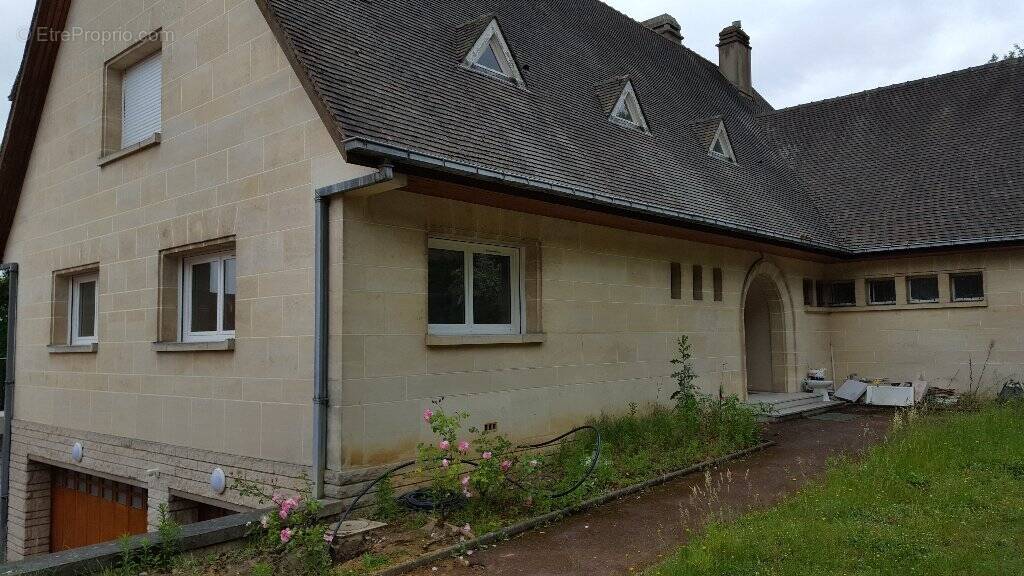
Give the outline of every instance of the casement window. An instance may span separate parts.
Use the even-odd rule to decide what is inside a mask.
[[[670,265],[670,299],[678,300],[682,298],[682,277],[681,279],[682,269],[681,264],[673,261]]]
[[[964,273],[952,274],[950,277],[950,287],[952,300],[956,302],[979,301],[984,299],[984,284],[982,272],[973,272],[971,273]]]
[[[71,276],[68,293],[70,297],[69,320],[69,344],[76,346],[98,343],[98,274],[93,273]]]
[[[692,270],[692,294],[693,300],[698,301],[703,300],[703,279],[702,266],[698,265],[693,265]]]
[[[233,252],[222,253],[203,255],[182,260],[181,311],[181,330],[182,340],[186,342],[207,341],[217,341],[235,337],[236,259]]]
[[[511,51],[503,35],[497,20],[491,20],[465,57],[462,64],[467,68],[514,84],[525,89],[525,84]]]
[[[523,280],[520,271],[521,249],[507,246],[472,243],[431,238],[428,243],[428,321],[430,333],[441,335],[474,334],[521,334]]]
[[[162,72],[161,52],[156,52],[124,70],[122,74],[121,131],[121,149],[127,148],[150,138],[161,131],[161,106]]]
[[[843,281],[833,281],[825,283],[824,290],[825,301],[824,305],[830,307],[835,307],[856,306],[856,290],[854,280],[845,280]]]
[[[939,294],[938,277],[934,275],[916,276],[907,278],[907,295],[910,303],[934,303],[939,301]]]
[[[815,289],[813,280],[805,278],[803,281],[803,301],[805,306],[814,306],[815,302]]]
[[[869,279],[866,281],[867,303],[870,305],[887,305],[896,304],[896,291],[894,278],[882,278],[880,279]]]

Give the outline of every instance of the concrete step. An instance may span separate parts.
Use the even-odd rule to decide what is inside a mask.
[[[786,420],[794,418],[812,416],[836,409],[846,404],[841,401],[835,401],[825,402],[818,398],[816,402],[806,403],[793,406],[788,406],[784,407],[774,406],[770,412],[763,414],[763,417],[769,420],[776,421]]]

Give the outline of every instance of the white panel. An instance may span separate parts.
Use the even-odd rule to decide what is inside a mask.
[[[127,69],[123,74],[122,131],[121,147],[125,148],[151,137],[161,130],[161,104],[162,70],[161,54],[159,52]]]

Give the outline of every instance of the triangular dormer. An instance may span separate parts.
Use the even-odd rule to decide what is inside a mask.
[[[712,141],[709,151],[711,157],[732,163],[737,163],[724,123],[720,121]]]
[[[525,88],[525,83],[498,24],[497,20],[492,18],[463,60],[463,66],[470,69],[514,83],[521,88]]]
[[[609,120],[614,123],[624,127],[645,132],[649,132],[648,126],[632,85],[631,81],[627,80],[618,99],[613,107]]]

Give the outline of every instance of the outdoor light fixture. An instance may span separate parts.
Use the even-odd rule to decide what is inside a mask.
[[[72,459],[77,463],[81,463],[83,459],[84,455],[84,447],[80,442],[76,442],[72,447],[71,452]]]
[[[218,495],[223,494],[226,490],[226,477],[224,471],[220,468],[215,468],[211,474],[210,485],[211,489]]]

